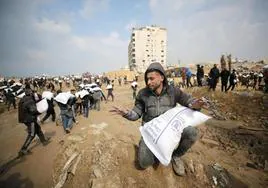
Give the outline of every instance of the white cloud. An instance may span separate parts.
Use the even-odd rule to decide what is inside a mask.
[[[109,6],[110,0],[84,0],[83,3],[83,7],[79,12],[82,17],[86,18],[90,18],[98,11],[103,11],[107,10]]]
[[[0,53],[1,57],[0,62],[1,67],[0,74],[8,75],[12,74],[21,75],[29,75],[46,73],[59,74],[68,74],[89,71],[93,73],[99,73],[111,70],[118,69],[127,64],[127,41],[123,40],[121,35],[116,31],[111,30],[111,32],[107,31],[102,34],[98,34],[91,35],[84,33],[84,35],[79,35],[74,33],[73,23],[79,18],[76,17],[78,12],[69,14],[60,13],[55,15],[41,14],[37,14],[37,6],[32,4],[32,0],[28,0],[25,5],[30,11],[26,8],[22,9],[15,4],[11,4],[5,11],[4,16],[0,20],[1,25],[0,30],[0,38],[2,42],[0,46]],[[104,3],[109,1],[102,1]],[[67,17],[69,19],[63,19]]]
[[[149,0],[149,7],[152,9],[156,7],[159,2],[158,0]]]
[[[46,18],[45,18],[40,21],[36,23],[36,25],[37,29],[45,31],[50,32],[61,34],[63,34],[70,33],[71,31],[71,27],[68,23],[58,22],[54,20],[50,20]]]
[[[124,57],[127,61],[127,41],[122,40],[117,32],[112,32],[107,36],[101,36],[97,37],[87,36],[82,37],[76,36],[72,37],[72,43],[78,47],[80,49],[84,51],[90,52],[95,55],[101,59],[106,57],[108,61],[110,58],[115,59]],[[126,52],[123,55],[122,52]]]
[[[47,59],[47,55],[46,52],[34,49],[27,49],[26,52],[28,56],[31,61],[35,61],[44,60],[46,57]]]
[[[160,24],[168,29],[168,57],[169,63],[176,63],[179,59],[186,63],[194,63],[202,61],[218,61],[221,54],[224,53],[231,53],[236,57],[244,59],[256,60],[268,57],[268,44],[265,37],[268,30],[268,21],[258,20],[258,15],[261,11],[258,9],[254,8],[256,1],[227,1],[221,2],[212,0],[210,5],[207,1],[199,0],[200,1],[191,0],[185,1],[169,0],[160,4],[154,1],[154,5],[149,1],[153,17],[153,22]]]

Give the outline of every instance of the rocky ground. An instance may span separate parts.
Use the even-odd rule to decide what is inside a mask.
[[[63,183],[63,187],[182,187],[268,187],[268,182],[268,96],[260,92],[245,90],[240,88],[234,92],[222,93],[218,91],[209,93],[206,88],[192,88],[185,91],[196,97],[207,97],[211,108],[201,111],[215,118],[199,126],[200,138],[183,158],[186,168],[186,176],[180,178],[174,174],[171,166],[156,165],[145,170],[140,170],[137,164],[136,157],[137,147],[140,137],[139,127],[141,121],[131,122],[121,117],[112,115],[109,111],[113,105],[132,108],[133,102],[130,85],[119,86],[115,85],[115,102],[101,103],[101,111],[91,111],[88,119],[78,116],[79,123],[73,127],[71,134],[65,135],[61,127],[49,121],[45,123],[42,127],[46,134],[52,136],[52,142],[46,147],[39,146],[37,139],[33,145],[33,153],[22,160],[12,160],[26,136],[23,126],[17,123],[15,110],[1,114],[0,133],[0,149],[6,152],[1,152],[0,156],[2,166],[0,183],[1,187],[50,187],[56,185],[67,177]]]

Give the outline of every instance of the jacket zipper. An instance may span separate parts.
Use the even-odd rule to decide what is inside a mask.
[[[159,110],[160,112],[159,107],[159,101],[160,97],[158,95],[157,98],[157,116],[159,116]]]

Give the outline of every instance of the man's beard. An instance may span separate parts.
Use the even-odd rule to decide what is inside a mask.
[[[157,85],[153,86],[155,87],[146,86],[152,91],[155,92],[160,86],[160,84]]]

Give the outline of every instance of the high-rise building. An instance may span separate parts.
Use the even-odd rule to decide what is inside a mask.
[[[133,28],[130,41],[128,48],[129,66],[130,70],[133,70],[139,72],[145,72],[145,71],[151,63],[156,62],[157,62],[161,63],[164,68],[166,68],[167,62],[167,56],[166,58],[167,50],[167,30],[164,28],[159,27],[155,26],[147,26],[145,27],[137,28]]]

